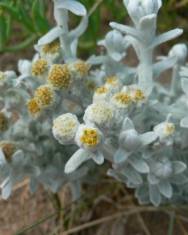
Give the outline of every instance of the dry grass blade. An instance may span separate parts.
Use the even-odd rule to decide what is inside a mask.
[[[92,227],[96,226],[109,221],[114,220],[120,217],[133,215],[133,214],[137,213],[146,212],[156,212],[161,210],[153,207],[144,208],[144,207],[142,208],[133,208],[132,210],[119,212],[112,215],[101,218],[84,224],[76,227],[64,232],[62,235],[68,235],[76,233],[89,228]]]
[[[95,4],[93,5],[88,14],[89,17],[95,12],[98,7],[103,1],[104,0],[97,0]]]
[[[139,213],[137,214],[138,220],[146,235],[151,235],[151,234],[145,223],[145,222],[141,214]]]

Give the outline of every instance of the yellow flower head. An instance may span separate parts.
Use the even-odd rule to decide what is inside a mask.
[[[46,72],[48,65],[47,61],[44,59],[39,59],[33,63],[32,68],[32,75],[35,76],[40,76],[44,74]]]
[[[102,86],[98,88],[95,90],[96,95],[97,94],[105,94],[109,91],[108,90],[106,87]]]
[[[51,69],[48,76],[48,80],[49,84],[53,86],[53,88],[58,89],[64,88],[68,88],[71,82],[71,77],[70,72],[67,65],[65,63],[64,65],[58,64],[54,64]]]
[[[41,108],[36,98],[33,98],[29,100],[27,104],[28,109],[29,113],[33,116],[38,116],[40,114],[41,110]]]
[[[111,77],[107,77],[106,80],[106,84],[113,85],[111,86],[115,86],[119,85],[119,81],[118,77],[114,76],[109,76]]]
[[[8,128],[8,120],[4,113],[2,112],[0,112],[0,132],[3,132],[7,130]]]
[[[120,107],[121,108],[127,107],[131,102],[131,97],[128,93],[124,92],[119,92],[115,94],[112,98],[112,99],[116,105]]]
[[[38,87],[34,94],[35,98],[40,106],[42,107],[46,107],[51,105],[52,103],[53,105],[54,99],[54,92],[52,88],[51,87],[47,85],[43,85],[43,86]]]
[[[166,123],[165,127],[164,128],[164,134],[167,136],[173,135],[173,134],[175,131],[175,125],[172,123]]]
[[[81,136],[80,135],[80,139],[81,143],[82,143],[88,147],[94,147],[100,142],[100,138],[98,133],[96,129],[92,128],[88,128],[84,129],[84,130]]]
[[[52,42],[43,46],[42,51],[44,54],[54,54],[59,52],[60,48],[60,44],[59,40],[56,40]]]
[[[81,75],[79,76],[85,77],[83,76],[87,76],[90,68],[90,65],[85,62],[81,60],[78,60],[78,61],[74,63],[75,70]]]
[[[10,162],[12,160],[12,156],[15,152],[16,151],[16,147],[15,144],[7,141],[1,141],[0,143],[0,147],[2,150],[7,161]]]
[[[145,100],[146,97],[145,96],[144,92],[140,89],[136,89],[134,92],[133,97],[133,101],[137,102]]]

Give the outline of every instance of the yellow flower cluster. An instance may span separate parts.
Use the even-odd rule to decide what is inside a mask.
[[[130,104],[132,100],[131,101],[131,97],[128,93],[124,92],[119,92],[115,94],[114,97],[113,97],[116,102],[123,105],[129,105]]]
[[[83,133],[80,138],[81,143],[85,144],[88,147],[92,147],[96,146],[99,142],[99,136],[96,130],[91,128],[87,128],[89,129],[85,129],[83,132]]]
[[[175,131],[175,125],[172,123],[168,123],[165,125],[164,132],[166,136],[168,136],[172,135]]]
[[[51,87],[47,85],[44,85],[37,88],[34,94],[34,98],[30,99],[27,105],[29,111],[32,116],[38,116],[43,109],[50,106],[54,103],[55,99],[55,96],[54,91]]]
[[[106,80],[106,84],[109,84],[115,86],[118,84],[119,84],[119,80],[118,77],[114,76],[109,76],[111,77],[107,77]]]
[[[90,65],[81,60],[77,60],[79,61],[75,62],[74,66],[76,71],[80,74],[81,77],[83,77],[87,76],[90,68]]]
[[[141,89],[137,89],[133,92],[132,99],[133,97],[133,101],[137,102],[145,100],[145,98],[146,98],[144,93]]]
[[[52,42],[43,46],[42,51],[44,54],[54,54],[59,52],[60,48],[60,42],[57,40],[56,40]]]
[[[38,116],[40,114],[41,110],[41,109],[38,103],[36,98],[33,98],[29,100],[27,104],[27,107],[30,114],[34,117]]]
[[[47,61],[44,59],[39,59],[33,63],[32,68],[32,75],[35,76],[40,76],[42,75],[47,71],[48,65]]]
[[[102,87],[98,87],[95,91],[96,94],[104,94],[108,92],[108,89],[104,86],[100,86]]]
[[[51,106],[49,105],[53,104],[54,100],[54,95],[55,97],[53,89],[49,86],[48,85],[44,85],[39,87],[38,87],[35,92],[34,95],[40,106],[42,107]]]
[[[71,82],[71,75],[69,71],[68,67],[65,63],[64,65],[58,64],[54,64],[51,69],[48,76],[48,83],[55,89],[57,89],[68,88]]]

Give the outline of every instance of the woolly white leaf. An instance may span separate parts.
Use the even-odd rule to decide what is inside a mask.
[[[58,0],[57,3],[57,8],[61,9],[65,9],[70,11],[76,15],[81,16],[85,16],[87,13],[86,9],[83,4],[80,3],[75,0]]]

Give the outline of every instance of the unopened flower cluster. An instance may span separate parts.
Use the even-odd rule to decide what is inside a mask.
[[[103,53],[91,56],[85,60],[80,59],[77,54],[79,38],[85,31],[88,25],[88,15],[84,6],[76,0],[54,0],[54,15],[57,25],[41,38],[34,47],[36,52],[32,60],[19,60],[18,65],[19,75],[12,71],[0,72],[0,133],[1,137],[0,146],[1,189],[3,199],[9,197],[15,184],[29,177],[31,191],[35,192],[39,184],[56,193],[62,186],[69,184],[74,200],[81,194],[82,183],[92,181],[93,174],[98,175],[103,165],[111,165],[107,172],[108,176],[120,181],[130,188],[135,189],[135,196],[141,204],[151,203],[157,207],[162,203],[180,203],[187,200],[188,172],[187,168],[188,142],[188,101],[188,68],[186,64],[188,51],[185,44],[178,44],[173,47],[166,56],[159,56],[155,61],[153,53],[156,47],[181,35],[183,31],[177,28],[158,35],[156,31],[158,12],[162,5],[161,0],[124,0],[123,2],[133,23],[132,27],[113,22],[110,23],[111,29],[102,40],[98,42],[99,46],[104,48]],[[126,64],[128,49],[131,45],[134,49],[139,61],[138,66],[132,67]],[[70,12],[82,18],[80,23],[74,30],[68,26]],[[158,78],[164,71],[172,69],[172,77],[169,83],[160,82]]]

